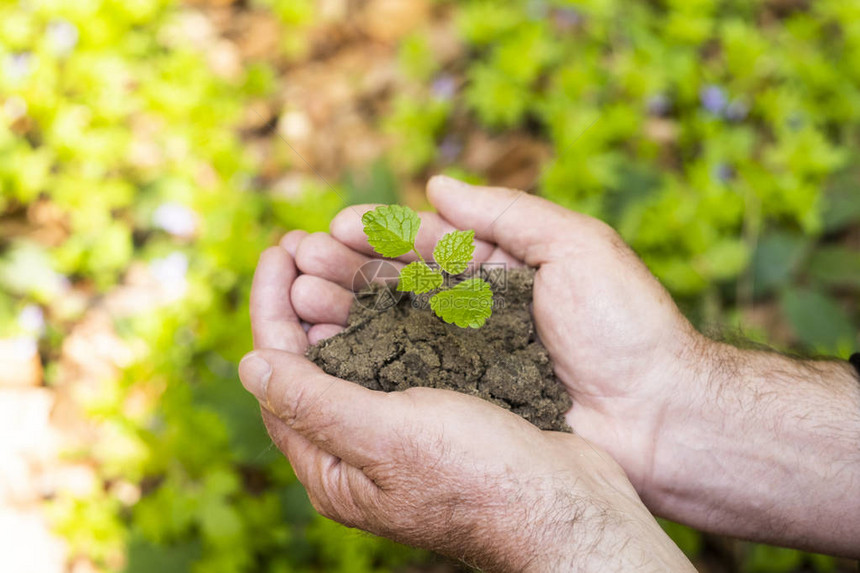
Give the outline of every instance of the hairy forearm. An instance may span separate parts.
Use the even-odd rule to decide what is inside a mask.
[[[607,506],[591,505],[587,509],[571,512],[570,519],[557,521],[554,527],[538,542],[532,545],[536,550],[525,563],[509,562],[498,571],[534,572],[561,571],[597,572],[614,571],[668,572],[679,573],[696,571],[691,563],[662,529],[638,498],[633,500],[622,494],[611,507]]]
[[[860,557],[860,382],[851,365],[840,361],[801,361],[770,352],[742,350],[720,343],[709,342],[697,370],[694,398],[674,412],[667,413],[656,454],[652,507],[666,516],[706,530],[761,541],[853,557]]]
[[[695,572],[692,564],[666,534],[642,502],[621,468],[609,456],[581,442],[575,447],[581,454],[565,461],[564,455],[572,448],[566,445],[576,440],[570,435],[558,434],[553,438],[558,449],[550,447],[544,451],[572,468],[523,481],[514,475],[491,486],[507,502],[470,513],[472,527],[456,532],[457,546],[447,553],[485,571],[497,573],[543,573],[553,571],[603,572],[614,571]],[[589,468],[587,474],[576,477],[575,468],[583,463]],[[450,541],[451,531],[444,536]]]

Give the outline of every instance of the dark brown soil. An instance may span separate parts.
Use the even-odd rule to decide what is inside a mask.
[[[358,296],[352,308],[348,327],[341,333],[310,348],[307,356],[328,373],[375,390],[394,391],[420,386],[454,390],[480,397],[518,414],[541,429],[570,431],[563,417],[573,403],[555,376],[547,351],[537,339],[529,307],[532,299],[534,270],[508,270],[504,286],[494,279],[494,313],[481,329],[464,329],[444,323],[426,307],[426,301],[404,296],[385,310],[373,308],[376,301],[401,294],[378,288]]]

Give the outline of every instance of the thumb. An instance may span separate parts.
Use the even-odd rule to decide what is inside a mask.
[[[382,392],[371,391],[356,384],[328,375],[303,356],[279,350],[259,349],[245,356],[239,366],[240,379],[247,390],[257,397],[263,407],[283,421],[287,426],[321,449],[359,468],[378,463],[385,451],[391,447],[392,437],[398,435],[398,422],[404,418],[404,413],[393,406],[391,396]]]
[[[460,229],[474,229],[477,237],[495,243],[510,254],[531,266],[539,266],[559,254],[558,249],[552,248],[563,238],[567,240],[579,229],[589,229],[601,223],[589,217],[566,209],[544,199],[519,191],[496,187],[473,186],[446,176],[435,176],[428,182],[427,193],[428,199],[445,219]]]

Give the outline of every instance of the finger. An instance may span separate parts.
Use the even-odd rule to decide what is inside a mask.
[[[372,259],[353,250],[326,233],[314,233],[304,238],[300,244],[296,256],[296,262],[298,267],[303,273],[313,275],[327,280],[348,289],[352,289],[356,271]]]
[[[263,410],[263,419],[270,436],[276,445],[288,458],[296,476],[306,489],[312,505],[324,516],[354,527],[362,527],[366,509],[376,506],[374,493],[378,493],[378,486],[365,474],[359,469],[324,451],[290,428],[272,413]]]
[[[525,261],[529,266],[538,266],[553,258],[564,255],[558,247],[563,236],[567,244],[575,246],[577,239],[586,240],[606,226],[595,219],[563,208],[544,199],[509,189],[474,186],[443,176],[436,176],[429,181],[427,192],[430,201],[448,221],[461,228],[475,229],[477,236],[494,243],[518,259]]]
[[[261,411],[264,424],[274,444],[287,457],[299,481],[309,489],[317,480],[313,480],[313,470],[316,466],[333,464],[337,462],[338,458],[316,446],[306,438],[291,428],[279,418],[262,407]]]
[[[335,457],[319,448],[303,436],[291,428],[276,416],[264,408],[261,408],[262,419],[274,444],[281,450],[291,463],[298,478],[303,484],[307,481],[305,473],[308,467],[307,460],[318,456],[329,458],[333,461]]]
[[[313,345],[331,337],[343,331],[344,327],[337,324],[317,324],[311,328],[308,334],[309,343]]]
[[[342,211],[333,219],[330,228],[332,236],[352,249],[365,255],[378,256],[368,242],[364,230],[363,224],[360,217],[356,215],[356,211],[362,214],[377,207],[379,205],[358,205]],[[433,249],[441,237],[457,228],[438,214],[430,212],[420,212],[421,224],[418,231],[415,242],[417,250],[428,260],[432,259]],[[475,240],[475,249],[473,260],[478,263],[491,261],[491,257],[496,254],[499,259],[495,245],[483,240]],[[398,259],[406,262],[417,260],[415,254],[410,252]],[[506,262],[505,259],[491,262]]]
[[[254,276],[250,298],[250,312],[253,338],[255,348],[273,348],[303,354],[308,344],[307,337],[292,306],[290,292],[297,273],[292,257],[281,247],[271,247],[262,253]]]
[[[500,247],[496,246],[491,253],[487,257],[485,261],[477,261],[478,264],[502,264],[509,268],[518,268],[526,266],[524,262],[518,259]]]
[[[284,235],[279,244],[283,248],[293,257],[295,258],[298,247],[300,243],[308,234],[308,232],[303,230],[293,230]]]
[[[371,282],[384,284],[396,279],[404,264],[400,262],[368,257],[356,252],[326,233],[316,233],[306,237],[300,244],[297,255],[297,262],[301,270],[308,275],[313,275],[354,291],[362,290]]]
[[[304,357],[290,352],[263,349],[252,352],[243,359],[239,368],[240,377],[245,388],[257,397],[263,406],[316,446],[358,468],[378,463],[392,446],[406,417],[405,406],[398,408],[393,405],[397,395],[371,391],[356,384],[328,375]]]
[[[297,478],[307,491],[311,503],[319,512],[329,517],[334,517],[334,506],[325,491],[321,486],[320,468],[331,467],[337,464],[341,460],[317,447],[303,436],[293,430],[277,417],[263,408],[262,413],[263,420],[270,437],[276,446],[288,459]]]
[[[312,325],[319,323],[327,323],[345,326],[354,297],[353,292],[334,283],[314,275],[305,274],[296,278],[292,286],[291,295],[293,307],[300,318]]]

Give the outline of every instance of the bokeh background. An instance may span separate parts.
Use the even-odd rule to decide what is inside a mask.
[[[0,560],[0,569],[11,573],[325,571],[454,571],[454,564],[346,529],[315,515],[288,465],[267,438],[253,400],[244,394],[236,376],[237,361],[251,346],[246,300],[258,253],[288,229],[326,230],[330,217],[347,203],[375,201],[424,206],[423,185],[429,174],[444,172],[475,181],[522,188],[609,221],[630,242],[698,326],[800,352],[846,356],[858,347],[860,284],[860,3],[855,0],[462,0],[0,0]],[[671,535],[702,571],[856,571],[851,562],[723,539],[665,522]]]

